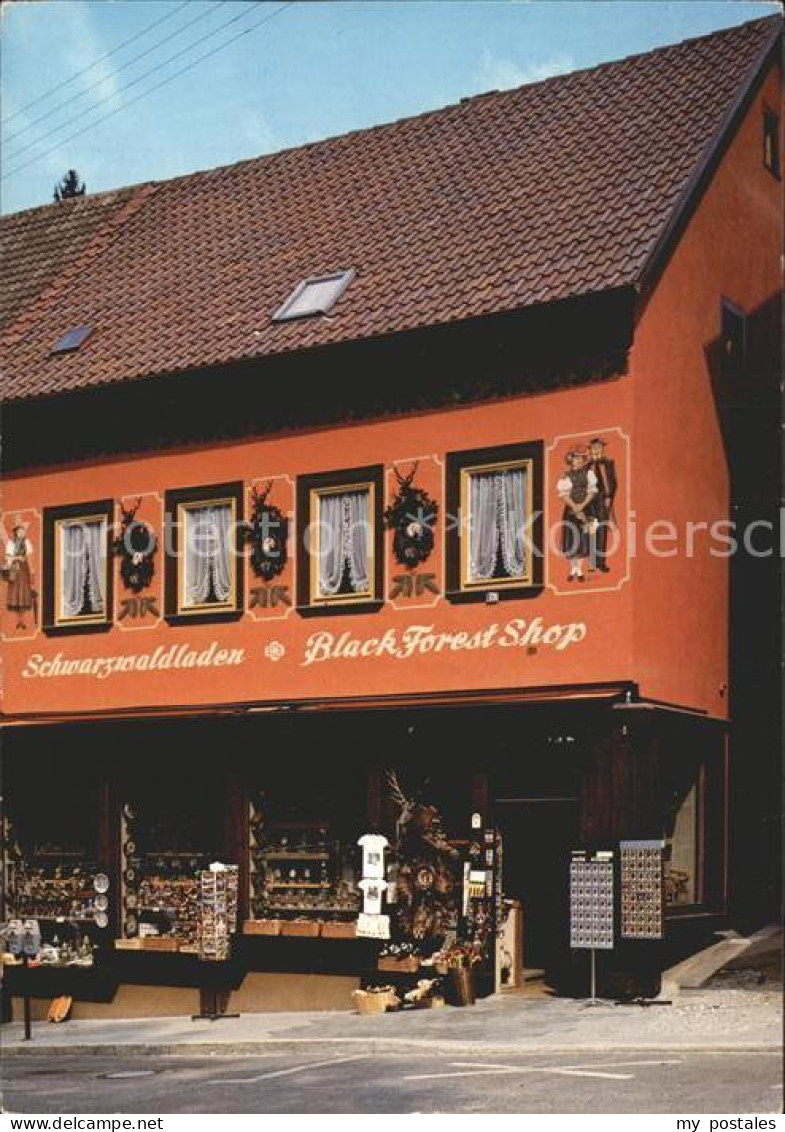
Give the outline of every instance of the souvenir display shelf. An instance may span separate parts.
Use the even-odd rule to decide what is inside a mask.
[[[501,837],[495,829],[473,829],[470,839],[448,838],[443,832],[438,814],[432,810],[421,819],[417,831],[405,830],[397,846],[387,852],[387,878],[392,884],[392,902],[389,906],[393,938],[380,950],[375,971],[368,971],[361,982],[369,990],[390,982],[402,1008],[423,1008],[443,998],[458,1005],[469,1005],[477,993],[486,994],[494,988],[495,937],[501,918]]]
[[[121,831],[123,938],[139,940],[141,949],[197,951],[199,941],[199,873],[208,866],[213,855],[203,850],[204,838],[189,820],[161,822],[145,822],[138,816],[134,806],[127,804],[122,809]]]
[[[12,855],[7,870],[7,913],[8,917],[34,918],[40,921],[67,921],[87,924],[95,922],[96,913],[104,910],[109,902],[100,898],[97,908],[93,879],[99,868],[85,847],[66,847],[47,843],[32,846],[26,856],[20,852]]]
[[[357,850],[330,838],[329,824],[324,821],[287,821],[265,823],[261,806],[251,803],[249,858],[251,924],[244,929],[250,934],[296,934],[313,937],[322,934],[319,925],[324,922],[348,922],[356,919],[360,904],[353,862]]]

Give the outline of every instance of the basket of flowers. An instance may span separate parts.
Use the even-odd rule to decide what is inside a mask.
[[[380,971],[414,973],[419,970],[421,961],[419,950],[416,945],[409,943],[391,943],[378,954],[377,966]]]
[[[474,969],[483,959],[482,949],[476,945],[468,943],[462,944],[456,943],[437,952],[431,957],[435,971],[439,974],[450,976],[447,985],[450,1003],[457,1006],[473,1005],[476,999],[476,991]]]

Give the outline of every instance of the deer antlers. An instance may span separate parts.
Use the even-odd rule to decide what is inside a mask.
[[[131,509],[126,509],[121,502],[120,504],[120,508],[122,516],[122,525],[127,526],[134,522],[135,516],[141,505],[142,497],[138,497],[135,505],[133,505]]]
[[[414,800],[407,798],[401,787],[395,770],[389,770],[386,774],[386,779],[392,799],[399,805],[399,813],[396,823],[396,840],[399,844],[403,833],[410,821],[415,805]]]
[[[411,471],[407,476],[403,477],[396,467],[393,468],[394,473],[401,488],[405,491],[410,487],[417,473],[419,461],[415,461]]]
[[[386,774],[386,780],[389,787],[391,796],[396,803],[403,808],[411,803],[405,796],[399,782],[396,770],[389,770]]]

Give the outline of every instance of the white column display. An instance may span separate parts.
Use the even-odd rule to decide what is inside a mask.
[[[357,840],[363,854],[362,878],[358,885],[363,895],[363,911],[358,915],[357,928],[357,935],[369,938],[389,939],[390,935],[390,927],[389,916],[382,912],[384,897],[388,886],[385,879],[384,852],[389,843],[382,834],[365,834]]]

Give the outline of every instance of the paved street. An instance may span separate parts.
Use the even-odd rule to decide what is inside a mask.
[[[647,1052],[544,1055],[468,1056],[434,1050],[413,1056],[396,1053],[272,1053],[253,1057],[74,1056],[59,1052],[52,1057],[10,1058],[4,1065],[4,1105],[9,1112],[166,1114],[179,1113],[403,1113],[459,1112],[502,1113],[596,1112],[601,1113],[777,1113],[781,1111],[781,1061],[778,1053],[729,1053]]]

